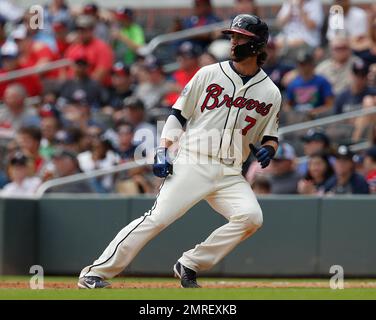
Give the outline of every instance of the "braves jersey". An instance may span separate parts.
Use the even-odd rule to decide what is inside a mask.
[[[249,144],[256,144],[262,141],[264,137],[278,137],[278,119],[281,102],[281,95],[278,88],[261,68],[248,82],[244,84],[239,74],[232,69],[229,61],[208,65],[200,69],[182,91],[173,108],[180,110],[182,115],[188,120],[185,131],[180,140],[180,148],[206,155],[210,157],[222,159],[240,168],[249,155],[250,151]]]

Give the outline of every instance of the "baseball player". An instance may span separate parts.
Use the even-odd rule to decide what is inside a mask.
[[[183,90],[164,126],[161,136],[160,146],[156,150],[153,169],[154,174],[164,179],[153,207],[141,217],[133,221],[121,230],[98,259],[81,271],[78,284],[79,288],[103,288],[110,285],[106,280],[120,273],[148,242],[202,199],[206,200],[212,208],[225,217],[229,221],[211,233],[209,237],[181,256],[173,267],[173,273],[180,279],[182,288],[199,288],[196,277],[198,272],[212,268],[238,244],[252,235],[261,227],[263,220],[261,209],[250,186],[241,174],[242,163],[246,160],[252,150],[263,168],[268,166],[278,146],[278,114],[280,109],[281,97],[279,90],[261,68],[266,56],[264,49],[267,43],[269,34],[267,24],[255,15],[241,14],[234,18],[230,27],[222,32],[231,36],[231,59],[201,68]],[[170,148],[178,139],[179,145],[177,154],[173,161],[169,153]]]

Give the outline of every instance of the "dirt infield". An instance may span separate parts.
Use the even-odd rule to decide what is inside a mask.
[[[200,283],[203,288],[221,289],[224,288],[290,288],[329,288],[329,281],[290,281],[285,281],[217,281],[201,281]],[[125,281],[123,282],[114,282],[111,287],[114,289],[150,289],[173,288],[180,288],[180,284],[176,281]],[[59,282],[47,281],[43,284],[45,289],[77,289],[77,282],[67,282],[63,281]],[[28,289],[30,283],[21,281],[10,281],[2,280],[0,283],[0,289]],[[376,282],[362,281],[345,281],[344,288],[376,288]]]

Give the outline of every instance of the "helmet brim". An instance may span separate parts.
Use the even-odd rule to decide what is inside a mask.
[[[249,31],[242,29],[233,27],[233,28],[226,29],[221,32],[224,34],[231,34],[236,33],[244,35],[251,37],[255,37],[257,36],[253,33]]]

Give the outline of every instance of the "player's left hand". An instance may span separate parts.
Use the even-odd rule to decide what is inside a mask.
[[[155,175],[161,178],[164,178],[173,173],[173,166],[168,156],[168,149],[163,147],[157,147],[154,159],[153,171],[154,175]]]
[[[254,146],[252,149],[258,162],[261,164],[261,168],[266,168],[270,163],[275,154],[275,150],[272,146],[268,145],[266,145],[257,150]]]

